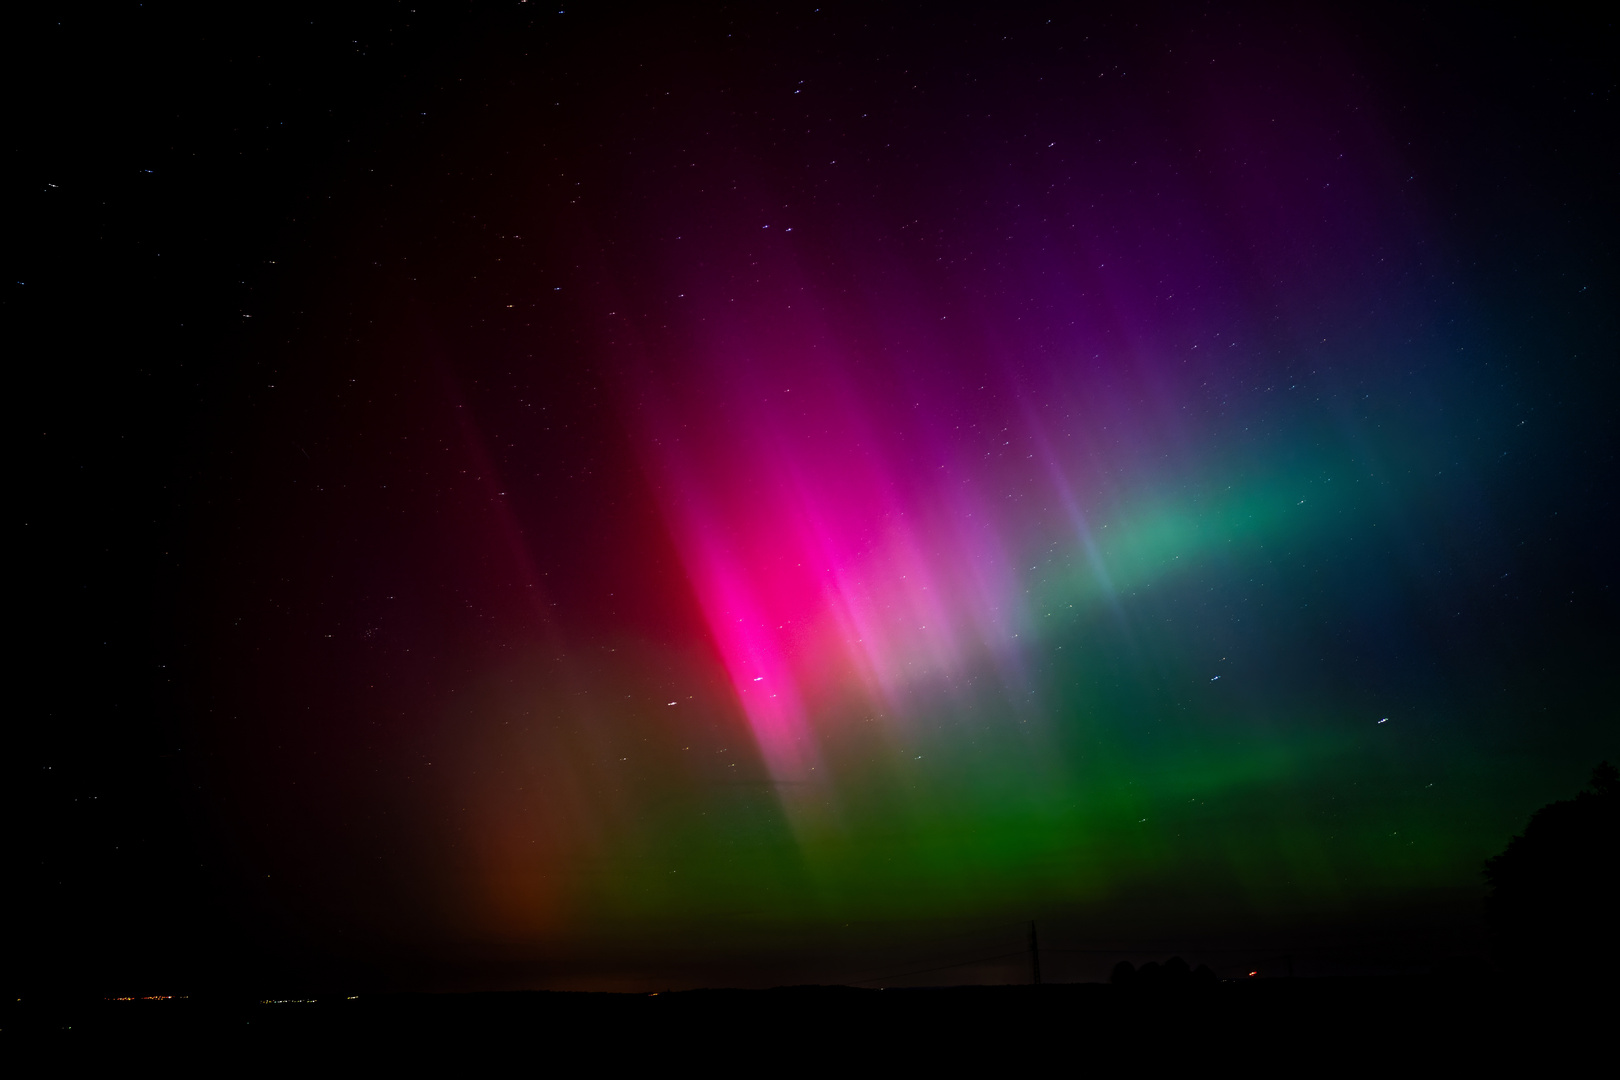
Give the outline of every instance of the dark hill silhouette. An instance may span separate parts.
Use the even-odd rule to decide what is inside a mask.
[[[1523,834],[1512,838],[1502,853],[1487,861],[1484,872],[1490,890],[1486,900],[1486,913],[1499,964],[1510,973],[1527,976],[1544,975],[1551,978],[1610,977],[1620,956],[1620,940],[1616,928],[1620,910],[1620,771],[1606,761],[1593,770],[1589,788],[1573,798],[1545,805],[1532,816]]]
[[[1208,965],[1200,964],[1196,970],[1190,969],[1185,960],[1176,955],[1161,965],[1151,960],[1138,969],[1129,961],[1121,960],[1112,970],[1110,982],[1116,986],[1165,987],[1170,988],[1211,985],[1219,981]]]

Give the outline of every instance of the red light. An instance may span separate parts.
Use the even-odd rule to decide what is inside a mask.
[[[1258,973],[1257,971],[1251,971],[1249,974],[1250,977],[1257,977]]]

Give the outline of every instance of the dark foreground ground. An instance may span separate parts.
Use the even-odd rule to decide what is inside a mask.
[[[70,1064],[77,1058],[150,1063],[183,1070],[252,1069],[262,1066],[353,1067],[450,1061],[463,1070],[485,1063],[531,1071],[666,1064],[727,1073],[813,1064],[972,1063],[1079,1071],[1098,1065],[1146,1070],[1335,1070],[1352,1065],[1474,1067],[1511,1064],[1560,1071],[1613,1062],[1616,1000],[1612,983],[1540,986],[1485,979],[1261,979],[1173,989],[1129,989],[1097,984],[874,990],[834,987],[668,992],[657,995],[554,993],[396,994],[274,1003],[243,999],[9,1001],[0,1013],[0,1055]]]

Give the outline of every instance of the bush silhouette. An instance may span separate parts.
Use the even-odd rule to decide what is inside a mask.
[[[1611,971],[1620,955],[1615,924],[1620,907],[1620,771],[1605,761],[1593,771],[1589,788],[1573,798],[1545,805],[1532,816],[1523,834],[1512,838],[1502,853],[1486,862],[1484,874],[1489,887],[1485,912],[1498,962],[1507,972],[1523,976],[1540,975],[1562,980]]]

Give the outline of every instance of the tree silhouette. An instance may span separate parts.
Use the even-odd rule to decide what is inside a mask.
[[[1498,961],[1511,974],[1564,979],[1611,974],[1620,954],[1616,925],[1620,910],[1620,772],[1605,760],[1592,773],[1589,790],[1540,808],[1531,818],[1523,834],[1512,838],[1502,853],[1487,861],[1483,872],[1489,887],[1485,910]]]

